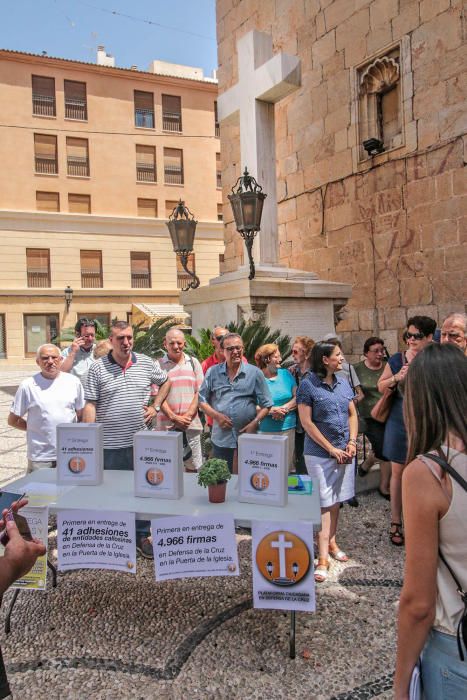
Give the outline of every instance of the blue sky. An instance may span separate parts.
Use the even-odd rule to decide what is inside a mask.
[[[208,76],[217,65],[217,50],[215,36],[215,0],[3,0],[0,4],[0,48],[39,53],[45,51],[52,56],[95,62],[97,45],[104,45],[107,52],[115,56],[117,66],[128,67],[134,64],[141,70],[147,70],[149,63],[155,59],[202,67]]]

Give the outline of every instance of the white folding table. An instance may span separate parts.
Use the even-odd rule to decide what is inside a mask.
[[[320,528],[321,523],[319,492],[313,487],[312,494],[289,494],[286,507],[243,503],[238,501],[238,477],[234,475],[228,483],[226,502],[219,504],[211,504],[208,500],[207,489],[197,485],[197,475],[184,473],[184,496],[180,499],[174,500],[138,497],[134,497],[134,471],[118,470],[105,470],[103,484],[96,486],[79,486],[62,489],[56,483],[56,469],[42,469],[9,483],[3,490],[26,495],[31,484],[40,483],[56,486],[55,501],[49,503],[49,512],[55,515],[58,511],[71,509],[108,510],[134,512],[136,519],[149,520],[159,517],[188,515],[195,516],[209,515],[215,512],[232,514],[237,525],[249,526],[253,520],[286,522],[299,520],[311,522],[314,527]],[[290,632],[290,657],[295,659],[295,611],[291,611]],[[16,597],[15,597],[8,612],[7,621],[10,617]]]

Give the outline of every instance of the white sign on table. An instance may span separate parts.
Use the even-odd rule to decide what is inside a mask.
[[[239,436],[238,443],[238,477],[239,491],[238,500],[242,502],[266,505],[281,506],[287,505],[288,495],[288,461],[287,436],[281,435],[244,434]]]
[[[94,423],[73,423],[71,424],[61,424],[57,426],[57,483],[62,484],[85,485],[100,485],[103,480],[103,446],[102,425]]]
[[[28,506],[22,507],[19,513],[26,518],[33,537],[41,541],[46,548],[45,554],[37,558],[37,559],[31,570],[22,577],[14,582],[11,587],[23,590],[46,590],[47,562],[48,532],[48,506]]]
[[[169,431],[151,431],[147,430],[137,432],[134,437],[134,478],[135,496],[171,499],[180,499],[183,495],[183,436],[181,432]]]
[[[239,576],[239,567],[233,514],[197,517],[183,516],[156,519],[151,521],[156,581],[171,579],[190,577]]]
[[[122,511],[65,510],[58,512],[57,521],[58,570],[63,571],[86,568],[95,569],[108,569],[132,573],[136,573],[135,518],[135,514]]]
[[[292,610],[310,612],[315,611],[315,594],[313,540],[313,527],[311,523],[303,522],[268,522],[252,521],[253,604],[255,608]]]

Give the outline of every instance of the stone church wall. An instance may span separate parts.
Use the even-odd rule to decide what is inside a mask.
[[[353,284],[353,297],[338,315],[337,331],[343,335],[347,356],[358,358],[365,338],[374,333],[383,336],[392,352],[398,348],[407,317],[417,313],[428,314],[440,322],[449,311],[466,309],[466,184],[464,164],[467,159],[466,115],[467,73],[467,18],[462,2],[455,0],[217,0],[217,20],[220,94],[237,81],[236,41],[250,29],[272,33],[274,50],[299,55],[302,69],[302,87],[276,106],[276,145],[279,211],[280,263],[314,272],[325,279]],[[225,243],[224,272],[236,269],[243,259],[242,241],[234,229],[227,194],[240,173],[239,127],[221,125]],[[372,136],[371,119],[385,131],[385,151],[370,158],[361,146],[362,138]],[[386,86],[378,93],[361,87],[382,78]]]

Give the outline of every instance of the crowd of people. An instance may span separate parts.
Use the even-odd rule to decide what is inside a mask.
[[[336,542],[340,507],[355,496],[357,439],[360,432],[371,446],[372,452],[357,469],[363,478],[376,461],[380,466],[379,495],[391,502],[390,543],[407,547],[406,577],[401,601],[397,683],[401,698],[405,696],[411,671],[429,633],[427,658],[452,655],[454,627],[461,607],[449,571],[438,559],[438,550],[445,555],[465,591],[467,584],[467,527],[466,523],[467,495],[440,465],[429,460],[434,450],[466,480],[467,474],[465,425],[467,341],[466,314],[454,313],[444,320],[436,343],[436,321],[423,315],[409,318],[403,337],[407,349],[388,356],[383,339],[373,335],[364,342],[361,360],[353,366],[346,363],[340,338],[330,334],[317,342],[306,336],[295,337],[292,347],[293,363],[284,369],[279,346],[270,343],[257,349],[254,365],[246,362],[242,337],[219,325],[212,330],[213,354],[202,363],[187,353],[185,335],[174,327],[165,336],[163,357],[158,361],[133,351],[133,330],[125,320],[112,323],[109,340],[95,344],[95,322],[83,318],[77,323],[75,341],[62,353],[55,345],[42,345],[37,352],[38,373],[23,382],[13,399],[8,424],[27,432],[28,470],[56,466],[55,425],[80,420],[103,425],[104,469],[133,469],[133,435],[141,429],[172,430],[183,432],[187,471],[198,471],[203,461],[201,438],[204,430],[210,433],[213,456],[225,459],[231,472],[237,473],[237,437],[244,433],[283,434],[288,437],[288,470],[311,476],[321,498],[321,519],[315,580],[319,583],[327,579],[331,560],[348,561],[350,557]],[[153,558],[149,522],[137,521],[137,549],[144,557]],[[382,394],[391,396],[388,418],[383,423],[374,413]]]

